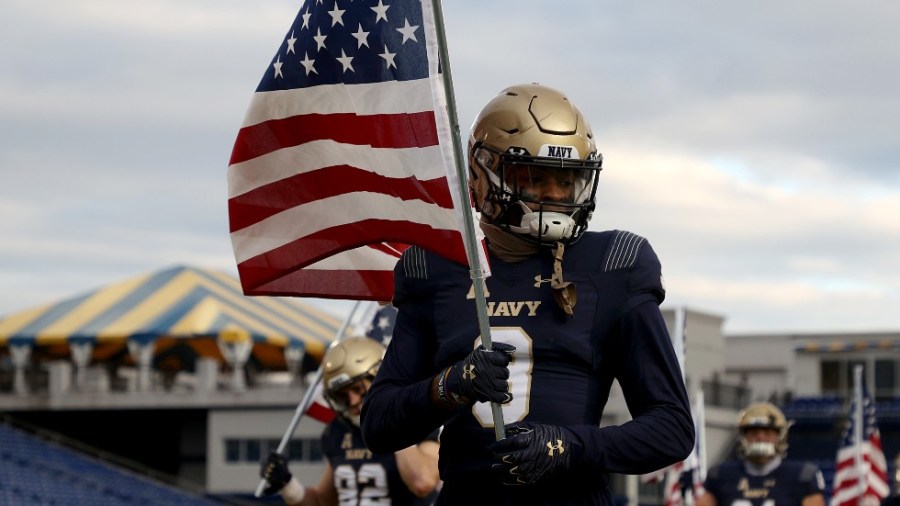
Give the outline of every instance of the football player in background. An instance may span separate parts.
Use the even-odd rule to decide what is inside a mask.
[[[709,470],[704,485],[704,490],[697,499],[696,506],[824,506],[824,479],[820,470],[814,463],[785,460],[789,425],[781,410],[770,403],[764,402],[750,405],[739,414],[738,423],[739,438],[738,454],[741,460],[723,463]]]
[[[881,506],[900,506],[900,454],[897,454],[893,461],[893,480],[892,478],[893,485],[891,494],[882,499]]]
[[[398,506],[424,506],[432,503],[439,483],[437,466],[438,450],[437,433],[431,434],[418,443],[386,454],[372,454],[364,444],[359,429],[360,406],[382,361],[384,346],[375,340],[364,337],[353,337],[336,341],[326,352],[322,360],[324,395],[338,415],[325,429],[321,438],[323,451],[327,459],[324,471],[316,487],[306,487],[293,478],[284,455],[272,451],[261,465],[260,474],[268,483],[264,495],[279,493],[287,504],[307,506],[326,505],[360,506],[374,504]]]
[[[508,87],[484,107],[472,127],[469,148],[470,186],[488,244],[491,275],[486,281],[486,299],[493,349],[481,347],[469,269],[414,246],[406,251],[396,266],[394,303],[399,312],[385,360],[362,407],[363,438],[374,452],[388,452],[404,448],[443,425],[439,465],[444,483],[436,503],[440,505],[547,505],[612,504],[607,473],[648,473],[684,459],[693,448],[694,426],[678,362],[659,305],[664,299],[660,262],[646,239],[628,231],[587,232],[602,163],[591,130],[581,111],[558,90],[535,84]],[[599,427],[614,378],[620,383],[633,420],[617,426]],[[490,401],[502,403],[506,438],[496,442]]]

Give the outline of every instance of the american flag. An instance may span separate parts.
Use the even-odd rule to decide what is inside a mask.
[[[862,388],[862,404],[854,400],[851,405],[849,422],[846,428],[837,455],[836,466],[830,506],[852,506],[872,504],[877,505],[881,499],[889,495],[887,468],[882,446],[880,434],[876,421],[876,412],[874,403],[863,383]],[[862,429],[857,431],[860,420]],[[857,437],[857,432],[861,433],[861,438]]]
[[[373,317],[367,329],[366,335],[371,338],[382,343],[386,346],[390,343],[397,314],[397,309],[391,305],[385,305],[380,307]]]
[[[439,72],[439,44],[430,0],[306,0],[255,91],[234,145],[228,172],[230,234],[243,290],[247,295],[282,295],[390,301],[393,289],[392,270],[401,252],[412,243],[468,265],[462,235],[464,220],[471,218],[471,202],[461,203],[444,83]]]

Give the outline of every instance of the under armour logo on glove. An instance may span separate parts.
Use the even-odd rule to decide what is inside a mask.
[[[563,445],[563,440],[557,439],[555,445],[551,442],[547,441],[547,446],[549,449],[548,456],[552,457],[554,456],[554,452],[558,452],[559,455],[565,452],[565,449]]]
[[[491,350],[487,350],[483,346],[479,346],[464,359],[443,371],[438,383],[438,397],[446,404],[471,404],[475,402],[489,402],[508,403],[513,399],[509,391],[509,373],[508,366],[512,359],[512,355],[515,351],[515,347],[501,342],[494,342]]]
[[[569,449],[571,443],[569,431],[560,426],[525,423],[506,426],[506,438],[491,444],[490,448],[496,458],[492,470],[502,474],[504,483],[513,485],[533,483],[558,471],[569,467],[572,453]]]

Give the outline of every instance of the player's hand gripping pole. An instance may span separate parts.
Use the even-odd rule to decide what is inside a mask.
[[[289,424],[277,448],[278,453],[283,454],[301,418],[307,411],[311,403],[317,387],[322,380],[323,374],[323,369],[321,365],[316,372],[314,378],[310,383]],[[334,341],[340,340],[343,337],[346,330],[352,320],[362,301],[356,301],[348,316],[342,324],[334,337]],[[263,478],[259,483],[254,494],[255,497],[261,497],[267,485],[267,481]]]

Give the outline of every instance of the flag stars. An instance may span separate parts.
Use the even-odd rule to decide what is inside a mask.
[[[332,19],[332,28],[338,24],[344,25],[342,17],[345,12],[345,10],[338,9],[337,3],[336,1],[332,10],[328,12]]]
[[[309,23],[311,16],[309,12],[309,8],[307,7],[306,11],[302,14],[303,23],[302,24],[301,29],[305,28],[309,30]]]
[[[389,69],[392,67],[397,68],[394,60],[396,53],[390,53],[386,44],[385,46],[384,53],[378,55],[385,60],[387,68]]]
[[[382,0],[379,0],[378,5],[370,8],[376,13],[376,18],[375,23],[382,19],[386,22],[388,21],[386,14],[387,11],[390,7],[390,5],[384,6]]]
[[[304,60],[301,60],[300,64],[301,63],[305,69],[307,77],[311,73],[319,74],[314,67],[315,59],[310,59],[307,53],[304,54]]]
[[[418,41],[415,35],[415,31],[420,27],[417,25],[410,25],[408,19],[405,18],[405,26],[397,29],[403,36],[402,44],[409,40]]]
[[[279,78],[279,77],[283,78],[282,68],[283,62],[280,61],[280,55],[278,55],[275,62],[273,62],[274,74],[274,78]]]
[[[287,49],[286,54],[291,54],[295,52],[295,50],[294,45],[297,39],[294,36],[294,32],[292,31],[290,36],[286,41],[288,46]]]
[[[343,72],[347,72],[348,70],[353,71],[352,63],[353,57],[347,56],[342,48],[341,53],[341,57],[335,58],[343,65]]]
[[[370,32],[363,31],[361,25],[359,25],[357,32],[353,33],[353,37],[357,39],[358,49],[364,45],[370,47],[368,43],[367,38]]]
[[[327,37],[327,35],[322,35],[321,28],[317,28],[317,35],[313,36],[313,38],[317,45],[317,50],[321,50],[325,48],[325,40]]]

